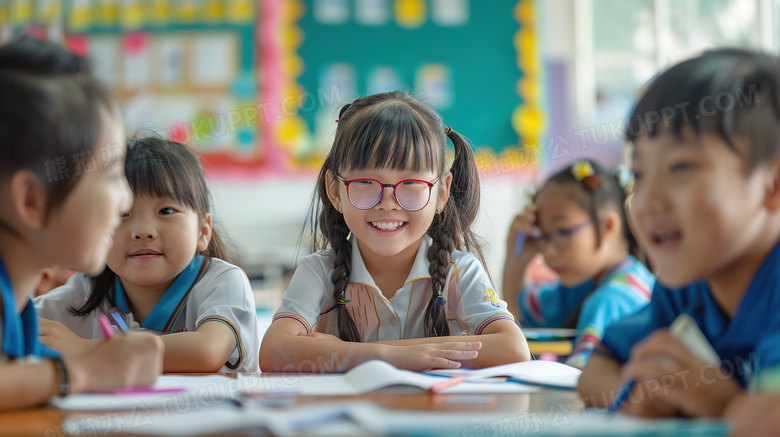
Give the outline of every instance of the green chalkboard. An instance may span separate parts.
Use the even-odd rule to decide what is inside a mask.
[[[517,64],[517,53],[512,40],[520,26],[512,14],[518,0],[467,0],[469,18],[463,25],[445,26],[436,23],[432,16],[435,1],[427,0],[427,16],[423,24],[413,29],[401,27],[393,17],[394,0],[386,0],[389,18],[385,24],[376,26],[363,25],[356,17],[356,0],[345,0],[350,14],[338,24],[329,24],[318,18],[315,3],[329,0],[304,0],[306,10],[299,22],[304,38],[298,52],[305,65],[298,81],[304,89],[314,92],[320,86],[323,74],[333,63],[343,63],[351,66],[354,71],[356,93],[362,96],[368,93],[369,77],[377,67],[390,67],[397,72],[404,91],[415,90],[415,76],[423,64],[438,63],[445,65],[451,73],[451,102],[440,109],[446,123],[472,140],[475,146],[501,151],[507,146],[521,144],[511,124],[511,114],[523,101],[517,92],[516,83],[523,76]],[[312,128],[315,124],[313,112],[299,113]],[[358,96],[343,96],[351,100]]]

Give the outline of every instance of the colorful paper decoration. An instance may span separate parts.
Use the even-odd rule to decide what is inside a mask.
[[[427,18],[427,4],[425,0],[395,0],[394,7],[394,13],[395,19],[398,25],[405,28],[411,29],[419,27],[424,24]]]
[[[546,145],[542,144],[542,135],[546,129],[547,124],[546,115],[542,104],[541,93],[543,77],[539,63],[538,41],[536,39],[534,0],[520,0],[514,9],[514,17],[520,23],[520,28],[514,37],[513,41],[517,54],[517,63],[524,76],[518,82],[516,86],[517,92],[523,99],[523,103],[516,108],[512,116],[512,126],[519,136],[522,144],[530,156],[544,156],[539,150]]]

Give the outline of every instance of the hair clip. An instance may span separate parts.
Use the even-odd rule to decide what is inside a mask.
[[[624,165],[620,164],[617,168],[615,174],[621,188],[625,189],[630,184],[633,179],[633,175],[629,169]]]
[[[591,163],[586,160],[578,160],[572,165],[570,170],[575,179],[579,182],[582,182],[590,188],[593,189],[597,188],[601,182],[600,176],[595,171]]]
[[[345,305],[350,302],[350,299],[343,298],[339,298],[338,300],[337,298],[336,304],[332,306],[326,310],[319,314],[322,315],[326,314],[337,308],[338,305]]]
[[[446,300],[443,298],[442,293],[441,287],[439,287],[438,290],[438,296],[436,299],[436,304],[442,306],[446,304]]]
[[[634,180],[634,176],[632,172],[624,165],[619,165],[616,170],[615,176],[621,188],[623,189],[627,196],[631,194],[633,186]]]
[[[594,176],[595,172],[590,162],[586,160],[579,160],[573,163],[570,170],[572,174],[577,181],[582,181],[585,177]]]
[[[340,121],[337,119],[334,121],[337,123]]]
[[[453,130],[451,126],[446,126],[445,131],[445,135],[447,135],[448,136],[452,131]]]

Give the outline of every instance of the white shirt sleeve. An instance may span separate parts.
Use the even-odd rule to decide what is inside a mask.
[[[95,311],[84,317],[79,317],[71,314],[70,309],[81,307],[86,302],[91,290],[91,279],[82,272],[77,272],[71,276],[65,284],[50,291],[44,295],[34,298],[34,304],[38,317],[59,322],[66,326],[77,335],[86,339],[93,339],[97,321]]]
[[[244,371],[259,371],[258,356],[259,352],[260,336],[257,321],[255,301],[249,280],[240,268],[230,265],[229,269],[217,275],[205,287],[200,288],[196,296],[197,302],[190,301],[189,304],[198,303],[198,315],[196,323],[196,329],[206,322],[219,322],[230,328],[234,335],[236,340],[239,362],[225,365],[229,370],[236,370],[241,365]]]
[[[457,270],[458,277],[457,290],[461,296],[465,315],[465,325],[468,329],[470,335],[480,335],[484,329],[495,320],[504,319],[515,320],[508,310],[505,302],[498,297],[487,273],[479,261],[473,254],[460,252],[457,257],[453,257]]]
[[[323,263],[319,261],[323,257],[317,253],[303,258],[299,266],[294,273],[288,288],[283,295],[282,307],[274,314],[274,321],[283,318],[288,318],[296,320],[302,324],[307,333],[312,332],[312,328],[317,322],[320,313],[330,300],[332,285],[330,281],[330,272],[325,270]],[[332,257],[326,257],[326,261]]]

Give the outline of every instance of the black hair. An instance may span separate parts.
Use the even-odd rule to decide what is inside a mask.
[[[661,73],[650,82],[633,111],[627,129],[628,140],[633,141],[644,134],[653,137],[662,132],[681,136],[683,128],[687,126],[697,135],[712,133],[719,135],[735,150],[732,138],[735,134],[747,138],[751,144],[749,168],[776,157],[780,154],[780,76],[780,58],[769,54],[736,48],[726,48],[706,51],[701,55],[678,64]]]
[[[115,112],[116,104],[107,89],[91,76],[89,64],[85,58],[73,54],[57,44],[41,41],[28,36],[24,36],[0,48],[0,139],[0,181],[6,180],[19,170],[30,170],[44,183],[47,197],[47,212],[61,205],[79,180],[72,155],[95,149],[104,126],[101,111]],[[0,222],[0,226],[13,234],[18,235],[8,224]]]
[[[127,157],[125,163],[125,173],[135,196],[168,197],[191,209],[203,220],[212,207],[211,197],[199,159],[188,146],[153,136],[142,137],[138,136],[127,140]],[[111,305],[116,305],[110,293],[117,275],[107,266],[101,274],[91,279],[92,290],[85,304],[78,308],[71,308],[70,312],[75,315],[85,317],[106,301]],[[233,261],[225,238],[214,224],[208,247],[200,254],[206,257],[222,259],[227,262]]]
[[[614,210],[620,215],[623,237],[627,244],[630,254],[638,253],[639,247],[637,241],[629,227],[625,207],[627,196],[626,190],[621,185],[618,178],[618,174],[607,169],[598,162],[591,160],[581,160],[588,163],[593,169],[598,182],[590,185],[584,181],[578,181],[572,172],[570,167],[560,171],[549,178],[536,195],[537,196],[548,186],[552,184],[571,187],[574,199],[589,215],[591,221],[595,226],[598,248],[601,243],[601,232],[598,224],[601,213],[608,210]]]
[[[620,183],[618,173],[614,173],[607,169],[598,162],[590,160],[581,160],[588,163],[593,169],[594,175],[590,177],[595,179],[578,181],[569,167],[555,174],[547,180],[537,194],[536,197],[547,187],[553,184],[563,187],[571,188],[571,194],[580,207],[587,212],[595,230],[597,239],[597,247],[600,247],[602,239],[600,223],[600,216],[603,212],[613,210],[619,214],[623,239],[626,243],[629,253],[642,261],[644,256],[636,239],[632,232],[628,222],[626,209],[627,193]],[[567,318],[563,327],[571,328],[575,326],[580,314],[581,306],[574,313]]]
[[[330,247],[336,256],[332,278],[334,289],[330,305],[335,305],[339,336],[342,340],[360,342],[361,338],[354,321],[344,305],[337,305],[347,289],[351,268],[352,247],[347,238],[350,232],[342,215],[331,203],[327,195],[327,174],[338,175],[343,171],[382,168],[399,170],[430,171],[442,178],[449,170],[453,175],[449,200],[445,208],[435,216],[427,232],[433,243],[427,252],[432,288],[425,314],[424,329],[425,337],[448,336],[450,332],[443,306],[436,303],[439,290],[446,293],[443,289],[450,267],[452,254],[455,249],[473,252],[485,264],[477,238],[471,228],[479,209],[480,187],[476,160],[470,145],[463,136],[443,124],[442,118],[436,111],[405,93],[398,91],[362,97],[343,107],[340,112],[334,143],[320,171],[310,217],[314,251]],[[455,149],[455,157],[451,167],[447,169],[446,140],[451,140]]]

